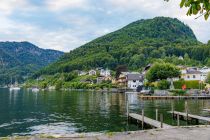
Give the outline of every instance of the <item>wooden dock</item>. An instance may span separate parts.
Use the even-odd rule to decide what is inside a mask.
[[[131,113],[130,112],[129,117],[138,121],[141,121],[141,123],[143,119],[144,123],[156,128],[161,128],[161,122],[160,122],[156,120],[154,120],[145,116],[143,118],[142,115],[137,114],[133,113]],[[172,128],[172,126],[164,123],[162,124],[162,128]]]
[[[210,112],[210,109],[203,109],[203,111],[205,111]]]
[[[178,115],[184,117],[186,117],[187,119],[187,117],[191,119],[199,120],[203,121],[210,122],[210,118],[209,117],[205,117],[191,114],[188,114],[184,112],[170,111],[169,113],[173,114],[174,115]]]
[[[150,100],[161,99],[210,99],[210,96],[148,96],[140,95],[139,98],[146,100]]]

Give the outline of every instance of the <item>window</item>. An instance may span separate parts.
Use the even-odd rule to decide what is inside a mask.
[[[196,78],[195,74],[194,76],[193,74],[193,78]]]
[[[133,80],[134,84],[136,81],[137,80]]]
[[[188,80],[190,77],[191,76],[187,76]]]

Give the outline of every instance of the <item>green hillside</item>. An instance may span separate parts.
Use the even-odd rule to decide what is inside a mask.
[[[8,84],[11,82],[11,78],[18,80],[20,82],[24,80],[27,76],[29,76],[36,71],[49,64],[55,61],[62,55],[63,55],[63,52],[58,51],[41,49],[34,45],[28,42],[0,42],[0,85]]]
[[[132,23],[119,30],[106,35],[96,39],[66,54],[60,59],[56,62],[46,67],[37,73],[36,72],[36,77],[44,74],[47,75],[64,72],[70,72],[74,70],[82,70],[94,68],[99,67],[107,67],[114,70],[118,65],[127,65],[130,70],[138,70],[149,63],[156,61],[163,61],[170,62],[175,64],[196,65],[210,65],[210,44],[208,45],[203,44],[198,41],[197,40],[192,30],[186,25],[177,19],[174,19],[166,17],[156,17],[156,18],[144,20],[140,20]],[[184,60],[178,59],[179,56],[183,56]]]

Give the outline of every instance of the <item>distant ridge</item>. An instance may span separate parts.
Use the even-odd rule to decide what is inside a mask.
[[[63,52],[52,50],[46,49],[42,49],[36,46],[29,42],[0,42],[0,85],[9,83],[11,78],[17,79],[20,81],[22,81],[24,77],[30,76],[32,73],[49,64],[55,61],[61,56],[63,55]]]

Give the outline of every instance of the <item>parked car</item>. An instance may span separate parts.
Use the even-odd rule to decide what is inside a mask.
[[[140,93],[146,95],[152,95],[152,91],[150,90],[141,90]]]

